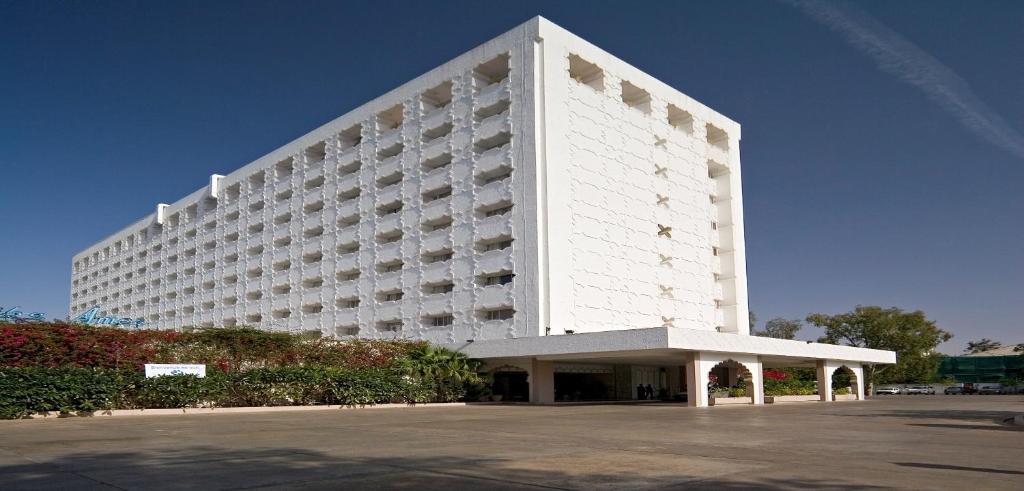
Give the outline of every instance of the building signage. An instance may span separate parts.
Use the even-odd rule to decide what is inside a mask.
[[[125,317],[121,318],[108,316],[99,316],[100,308],[97,306],[90,309],[81,314],[70,319],[70,323],[77,323],[95,326],[133,326],[137,328],[141,327],[146,322],[141,318],[133,319]]]
[[[145,374],[146,378],[150,378],[168,375],[194,375],[200,378],[206,377],[206,365],[198,364],[145,364]]]
[[[3,321],[16,323],[37,322],[41,322],[45,321],[45,314],[41,312],[35,312],[27,313],[20,310],[19,307],[12,307],[6,310],[4,307],[0,307],[0,321]]]

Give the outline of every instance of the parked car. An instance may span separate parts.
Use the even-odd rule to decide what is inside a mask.
[[[989,384],[976,384],[976,390],[978,394],[1003,394],[1003,388],[1001,384],[995,383],[991,383]]]
[[[933,387],[928,385],[916,385],[907,387],[905,391],[906,394],[927,394],[925,395],[935,394],[935,391]]]
[[[875,392],[876,395],[897,395],[901,394],[901,389],[897,386],[881,386],[876,389]]]
[[[967,394],[963,385],[955,385],[944,388],[944,394],[949,395],[962,395]]]

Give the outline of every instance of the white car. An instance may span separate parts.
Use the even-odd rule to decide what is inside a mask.
[[[890,395],[897,395],[901,394],[901,389],[896,386],[883,386],[876,389],[875,392],[876,395],[881,395],[885,394]]]

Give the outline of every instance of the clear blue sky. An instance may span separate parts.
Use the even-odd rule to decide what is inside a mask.
[[[1024,342],[1024,137],[1024,2],[871,2],[855,6],[777,2],[483,2],[130,2],[0,1],[0,306],[18,305],[62,318],[67,312],[71,255],[101,238],[204,185],[211,173],[227,173],[539,13],[741,123],[750,304],[762,321],[772,317],[803,318],[808,312],[843,312],[860,303],[922,310],[957,337],[942,350],[958,352],[967,340],[987,337],[1009,343]],[[807,328],[803,337],[817,337],[817,329]]]

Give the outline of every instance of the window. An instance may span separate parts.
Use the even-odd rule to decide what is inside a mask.
[[[601,68],[576,54],[569,54],[569,78],[599,91],[604,90],[604,72]]]
[[[320,251],[316,251],[302,255],[302,261],[306,264],[320,263],[323,258],[323,253]]]
[[[357,270],[355,271],[346,271],[337,273],[336,277],[340,281],[354,281],[359,279],[361,273]]]
[[[249,226],[247,230],[249,234],[256,234],[260,233],[264,230],[264,226],[263,223],[257,223]],[[249,249],[252,250],[252,248]]]
[[[278,295],[282,295],[287,294],[291,292],[291,286],[288,284],[280,284],[272,287],[272,293]]]
[[[423,202],[426,203],[446,198],[451,196],[452,190],[450,186],[445,187],[440,189],[429,191],[423,194]]]
[[[452,155],[449,153],[445,153],[436,157],[423,161],[423,167],[424,171],[428,172],[449,166],[452,162]]]
[[[475,110],[474,115],[477,122],[505,112],[509,109],[510,105],[509,101],[505,99],[502,99],[488,106],[483,106]]]
[[[257,291],[246,292],[246,299],[249,300],[257,300],[261,299],[263,295],[262,291],[257,290]]]
[[[430,325],[433,327],[440,327],[451,326],[453,323],[453,316],[449,314],[447,315],[434,316],[429,318]]]
[[[485,252],[506,249],[512,246],[513,240],[511,239],[503,239],[484,243],[481,244],[481,252]]]
[[[303,314],[316,314],[321,313],[323,309],[323,305],[320,303],[312,303],[303,305],[301,309]]]
[[[359,332],[359,326],[340,326],[335,329],[338,336],[357,336]]]
[[[289,246],[292,242],[291,236],[284,236],[274,240],[274,247],[285,247]]]
[[[706,142],[722,150],[728,150],[729,146],[728,135],[725,131],[709,123],[706,126],[707,135],[706,138]]]
[[[283,271],[288,270],[291,266],[290,260],[284,260],[273,264],[273,271]]]
[[[624,103],[633,108],[645,113],[650,113],[651,109],[650,105],[651,99],[650,94],[645,90],[640,88],[628,81],[623,80],[621,84],[621,98]]]
[[[261,245],[257,245],[247,249],[247,254],[251,256],[262,254],[265,248]]]
[[[503,285],[512,283],[515,274],[507,272],[502,273],[488,275],[483,278],[483,282],[484,286]]]
[[[292,198],[294,192],[290,189],[277,193],[274,198],[278,201],[286,201]]]
[[[312,228],[304,230],[303,235],[304,238],[309,239],[322,236],[324,231],[323,226],[317,226]]]
[[[356,124],[343,131],[338,134],[338,142],[341,150],[346,150],[354,147],[360,144],[362,139],[361,133],[362,133],[362,124]]]
[[[307,204],[303,207],[304,212],[308,214],[313,213],[320,211],[324,208],[324,203],[322,200],[313,203]]]
[[[377,236],[377,242],[380,244],[387,244],[395,242],[401,240],[403,235],[400,229],[395,231]]]
[[[385,132],[400,127],[404,120],[402,104],[398,104],[377,114],[377,119],[378,131]]]
[[[430,142],[439,138],[441,138],[451,133],[453,126],[450,122],[445,122],[445,123],[434,128],[427,129],[422,132],[423,142]]]
[[[340,176],[345,176],[356,173],[360,170],[362,166],[362,162],[359,160],[355,160],[345,164],[339,164],[337,171]]]
[[[433,263],[447,261],[451,260],[454,254],[450,251],[443,251],[441,252],[433,253],[427,256],[425,262],[429,263]]]
[[[398,332],[402,330],[402,321],[389,321],[387,322],[383,322],[378,324],[378,330],[386,332]]]
[[[258,323],[262,321],[262,315],[258,314],[250,314],[246,315],[245,319],[247,323]]]
[[[693,133],[693,118],[690,113],[672,104],[667,104],[667,115],[668,123],[675,128],[685,131],[687,133]]]
[[[378,267],[378,272],[382,273],[386,273],[395,272],[401,271],[404,265],[402,261],[392,261],[394,262],[379,264]]]
[[[383,207],[378,208],[378,216],[385,216],[398,213],[402,210],[403,206],[401,202],[381,206]]]
[[[484,212],[484,217],[489,217],[503,215],[507,214],[512,211],[513,206],[510,204],[508,205],[500,206],[496,208],[493,208]]]
[[[510,72],[510,58],[507,53],[503,53],[488,61],[479,64],[473,71],[473,75],[476,88],[481,89],[499,83],[507,78]]]
[[[397,184],[401,182],[403,178],[403,174],[400,172],[395,172],[389,175],[381,176],[377,181],[377,186],[380,188],[385,188],[392,185]]]
[[[453,83],[450,81],[446,81],[436,86],[427,90],[422,94],[420,99],[423,113],[425,114],[437,109],[447,106],[451,102],[453,95]]]
[[[275,165],[275,172],[277,180],[283,180],[291,177],[294,167],[292,158],[288,158],[279,162]]]
[[[251,189],[256,190],[262,189],[265,185],[266,181],[266,172],[260,171],[249,177],[249,181]],[[240,186],[236,185],[228,188],[228,196],[231,201],[233,201],[239,197],[240,191]]]
[[[425,287],[427,293],[432,294],[443,294],[452,292],[454,287],[453,283],[445,283],[429,285]]]
[[[489,150],[503,146],[507,144],[511,141],[511,134],[508,132],[501,132],[486,139],[479,140],[474,143],[474,151],[478,154],[486,152]]]
[[[356,199],[360,196],[361,192],[360,188],[356,187],[355,188],[342,192],[338,194],[338,199],[339,203],[343,203],[351,200]]]
[[[304,183],[304,187],[306,190],[310,190],[318,188],[322,186],[325,182],[325,178],[322,176],[318,176],[318,177],[308,180]]]
[[[358,241],[355,241],[339,245],[337,248],[337,252],[339,255],[343,255],[358,252],[360,248],[360,245]]]
[[[382,295],[382,301],[397,301],[403,299],[403,292],[400,291],[396,292],[387,292]]]
[[[326,157],[326,142],[320,142],[304,150],[307,165],[314,164],[323,161]]]
[[[360,300],[356,297],[352,297],[350,298],[341,298],[336,301],[337,307],[342,308],[358,308],[360,304]]]
[[[504,320],[513,319],[515,311],[512,309],[505,308],[503,309],[499,309],[489,310],[485,311],[485,319],[489,321],[500,320]]]

